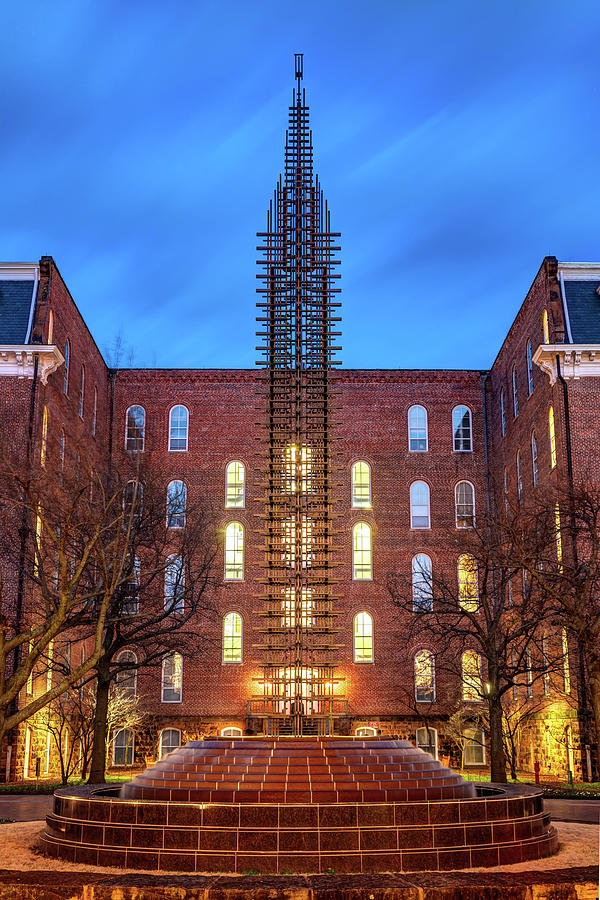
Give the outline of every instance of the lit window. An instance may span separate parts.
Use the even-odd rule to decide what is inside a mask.
[[[414,556],[412,560],[412,588],[413,610],[416,612],[425,612],[432,611],[433,607],[432,566],[431,560],[429,556],[420,552]]]
[[[371,615],[366,612],[360,612],[354,618],[354,663],[372,663],[374,658],[373,649],[373,620]]]
[[[122,588],[122,592],[121,611],[122,615],[136,615],[139,610],[139,583],[140,565],[138,557],[134,557],[131,574]]]
[[[301,564],[303,568],[310,565],[312,561],[312,521],[305,516],[301,516],[300,533],[296,535],[296,523],[294,517],[286,520],[282,523],[282,543],[284,551],[283,557],[288,566],[294,566],[296,557],[296,539],[300,538],[300,554]]]
[[[428,441],[427,412],[425,408],[419,405],[415,405],[410,408],[408,414],[409,442],[409,450],[413,452],[422,452],[428,450]]]
[[[222,729],[220,733],[221,737],[231,737],[233,738],[242,737],[242,728],[230,726]]]
[[[242,663],[242,616],[235,612],[230,612],[224,617],[223,624],[223,663]]]
[[[64,394],[68,395],[69,383],[70,350],[70,344],[68,339],[65,344],[64,357],[64,367],[63,386],[63,390]]]
[[[532,433],[531,438],[531,446],[532,468],[532,475],[534,488],[538,485],[539,479],[538,461],[537,446],[537,442],[536,438],[535,433]]]
[[[185,572],[182,557],[174,555],[168,558],[165,570],[165,594],[164,609],[170,613],[183,613],[185,601]]]
[[[427,650],[422,650],[415,654],[414,661],[415,685],[415,698],[417,702],[433,702],[435,699],[435,687],[434,658],[432,653]]]
[[[47,446],[48,420],[48,410],[46,405],[43,409],[42,422],[41,438],[40,459],[40,463],[43,468],[46,464]]]
[[[126,728],[113,732],[113,765],[118,766],[132,766],[134,762],[134,747],[135,735],[133,730]]]
[[[225,580],[243,580],[244,574],[244,528],[239,522],[231,522],[226,526],[225,533],[225,569],[224,576]]]
[[[562,558],[562,544],[561,527],[560,510],[558,500],[555,504],[555,534],[556,548],[557,560],[559,564],[559,568],[561,568]]]
[[[470,701],[481,701],[483,697],[481,671],[481,662],[480,655],[475,651],[469,650],[462,653],[462,674],[463,700]]]
[[[528,340],[527,345],[527,366],[528,388],[528,394],[531,395],[534,389],[533,374],[532,347],[531,340]]]
[[[116,687],[118,694],[122,697],[127,697],[134,698],[136,695],[137,671],[137,657],[135,653],[128,650],[124,650],[117,656],[116,661],[119,667],[116,676]]]
[[[571,689],[569,655],[568,637],[566,628],[563,627],[562,632],[562,646],[563,664],[564,686],[564,692],[570,695]]]
[[[464,744],[463,756],[464,760],[464,765],[485,765],[485,738],[482,730],[475,728],[466,728],[463,734]]]
[[[80,386],[78,408],[78,413],[81,418],[85,417],[84,416],[84,408],[85,386],[85,368],[82,364],[80,372]]]
[[[431,755],[434,759],[438,759],[438,738],[437,729],[430,727],[419,727],[415,733],[415,742],[417,748]]]
[[[300,606],[301,628],[310,628],[314,627],[314,601],[311,597],[311,591],[302,588],[301,593]],[[283,608],[282,626],[286,628],[295,628],[296,624],[296,612],[295,589],[291,588],[285,590],[285,598],[282,602]]]
[[[472,451],[472,431],[471,412],[469,408],[461,405],[454,408],[452,415],[453,439],[454,451],[459,452],[465,452]]]
[[[474,488],[470,482],[463,481],[458,483],[455,488],[455,504],[456,528],[471,528],[475,526]]]
[[[181,405],[177,405],[170,410],[169,421],[169,451],[186,451],[188,448],[188,411],[186,407]]]
[[[351,476],[352,492],[352,508],[371,508],[371,470],[369,464],[364,461],[357,461],[352,466]]]
[[[160,750],[159,757],[161,760],[176,749],[181,746],[181,731],[177,729],[163,729],[160,738]]]
[[[555,424],[554,411],[552,406],[550,406],[548,414],[548,423],[549,441],[550,449],[551,469],[554,469],[557,463],[557,454],[555,430]]]
[[[416,529],[426,529],[430,528],[430,497],[429,486],[424,481],[416,481],[411,484],[410,489],[411,528]]]
[[[519,412],[518,395],[517,368],[513,365],[512,374],[512,382],[513,404],[513,413],[515,419],[517,417]]]
[[[501,431],[503,437],[506,433],[506,410],[505,391],[503,386],[500,395],[501,417]]]
[[[509,486],[508,473],[505,467],[503,478],[504,493],[504,497],[505,513],[508,519],[510,514],[509,493]]]
[[[184,528],[186,523],[186,511],[187,491],[185,483],[182,481],[176,480],[169,483],[167,491],[167,528]]]
[[[517,493],[519,504],[523,499],[523,484],[522,479],[521,460],[521,456],[520,451],[517,451],[516,458],[516,471],[517,489]]]
[[[98,396],[96,387],[94,387],[93,398],[93,410],[92,419],[91,432],[92,436],[96,436],[97,414],[97,402]]]
[[[175,652],[167,655],[163,658],[162,665],[162,702],[181,702],[182,698],[182,677],[183,659],[181,654]]]
[[[295,493],[297,490],[297,481],[300,480],[300,489],[303,494],[312,490],[312,448],[303,446],[299,455],[296,446],[292,445],[284,450],[283,457],[282,480],[282,490],[287,493]]]
[[[144,450],[145,432],[145,411],[143,407],[135,405],[129,408],[126,415],[126,450],[133,452],[140,452]]]
[[[353,580],[372,580],[372,544],[371,527],[366,523],[361,522],[354,525],[353,530],[353,557],[352,561],[353,565]]]
[[[355,736],[360,737],[372,737],[377,736],[377,729],[371,726],[364,726],[358,727],[355,731]]]
[[[49,692],[52,688],[53,666],[53,658],[54,642],[51,640],[48,645],[47,659],[46,664],[47,669],[46,678],[46,691]]]
[[[477,612],[478,608],[478,598],[477,567],[475,559],[470,554],[464,554],[459,557],[458,564],[458,579],[459,601],[460,606],[464,611],[471,612]]]
[[[544,308],[542,316],[543,342],[545,344],[550,344],[549,333],[549,328],[548,313],[546,308]]]
[[[52,310],[50,310],[49,313],[47,341],[48,346],[53,344],[54,320],[54,315]]]
[[[33,573],[36,578],[40,574],[41,560],[42,525],[42,520],[38,506],[38,511],[36,515],[35,528],[34,558],[33,567]]]
[[[244,508],[245,504],[245,468],[244,464],[238,461],[231,461],[226,468],[226,487],[225,508]]]

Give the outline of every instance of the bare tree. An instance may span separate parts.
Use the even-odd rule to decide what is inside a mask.
[[[141,707],[139,697],[122,690],[113,685],[110,693],[108,707],[105,754],[109,758],[112,745],[117,735],[124,730],[136,730],[142,726],[147,719],[147,715]]]

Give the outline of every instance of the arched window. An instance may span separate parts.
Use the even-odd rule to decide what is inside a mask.
[[[170,729],[162,729],[160,737],[160,750],[159,757],[161,760],[174,750],[181,746],[181,731],[177,729],[168,728]]]
[[[377,728],[370,726],[362,726],[355,729],[355,736],[360,737],[372,737],[377,736]]]
[[[456,484],[455,489],[455,506],[456,528],[471,528],[475,526],[475,516],[474,489],[472,484],[467,481],[461,481]]]
[[[549,328],[548,313],[546,308],[543,309],[542,318],[543,342],[546,345],[550,343],[549,334]]]
[[[426,529],[430,528],[430,493],[428,484],[422,481],[414,481],[410,487],[410,524],[412,529]]]
[[[559,569],[561,568],[562,558],[562,543],[561,526],[560,509],[558,501],[555,502],[555,536],[557,560],[559,564]]]
[[[47,345],[53,345],[54,321],[54,315],[52,310],[50,310],[49,313],[48,325],[47,340]]]
[[[135,734],[132,729],[124,728],[113,732],[113,766],[132,766],[134,762],[134,752]]]
[[[236,664],[242,663],[243,657],[243,621],[241,615],[236,612],[230,612],[223,618],[223,652],[222,663],[227,664],[233,663]]]
[[[242,729],[234,726],[230,726],[222,729],[220,733],[221,737],[231,737],[233,738],[242,737]]]
[[[183,658],[180,653],[174,652],[167,655],[163,658],[162,665],[162,691],[161,698],[162,702],[177,703],[181,702],[182,698],[182,680]]]
[[[123,592],[121,606],[121,611],[122,615],[136,615],[139,610],[139,587],[140,565],[138,557],[135,555],[132,568],[131,576],[123,586]]]
[[[134,698],[136,696],[137,680],[137,665],[138,661],[135,652],[128,650],[124,650],[117,656],[116,661],[119,667],[116,676],[116,687],[118,694],[122,697]]]
[[[468,452],[472,451],[472,427],[471,412],[469,408],[463,405],[454,408],[452,414],[453,436],[453,444],[455,452]]]
[[[46,463],[47,449],[48,418],[48,410],[46,404],[43,409],[42,422],[40,452],[40,465],[45,468]]]
[[[518,415],[519,411],[518,396],[517,368],[515,364],[512,369],[512,382],[513,404],[513,415],[515,419]]]
[[[354,618],[354,663],[372,663],[374,659],[373,640],[373,618],[369,613],[364,611],[357,614]]]
[[[433,654],[427,650],[420,650],[415,654],[414,661],[415,693],[415,698],[417,702],[433,702],[435,699],[435,667]]]
[[[434,759],[438,759],[438,734],[436,729],[431,727],[419,727],[415,733],[415,741],[417,748],[431,755]]]
[[[520,450],[518,450],[516,456],[516,472],[517,488],[517,492],[519,503],[521,503],[523,499],[523,485],[522,478],[521,457]]]
[[[125,441],[126,450],[132,452],[141,452],[144,450],[145,436],[145,411],[143,407],[136,405],[131,407],[127,410],[126,417],[126,443]]]
[[[459,603],[461,608],[468,612],[477,612],[478,608],[478,600],[477,567],[475,559],[470,554],[463,554],[459,557],[458,564],[458,581]]]
[[[226,526],[225,533],[225,563],[224,580],[243,580],[244,574],[244,529],[241,523],[237,522],[231,522]]]
[[[352,574],[353,580],[372,580],[372,541],[371,528],[369,524],[362,522],[354,524],[353,531],[353,541]]]
[[[352,465],[351,476],[352,498],[352,508],[371,508],[371,470],[369,464],[365,461],[357,461]]]
[[[131,525],[134,528],[138,526],[143,514],[143,485],[138,481],[131,479],[126,484],[123,491],[123,499],[122,503],[123,509],[123,529],[127,528]],[[78,469],[80,460],[78,453],[77,458]]]
[[[187,451],[188,447],[188,411],[186,407],[181,405],[177,405],[170,410],[169,419],[169,451]]]
[[[463,735],[464,742],[463,747],[463,755],[464,765],[485,765],[485,736],[483,730],[475,727],[469,727],[464,730]]]
[[[173,555],[168,558],[165,570],[165,594],[164,607],[166,611],[172,614],[180,614],[184,612],[185,596],[185,570],[181,556]]]
[[[186,523],[186,513],[187,491],[185,483],[182,481],[176,480],[169,483],[167,491],[167,521],[166,523],[168,528],[184,528]]]
[[[562,645],[563,667],[564,693],[570,694],[571,688],[569,656],[569,648],[567,631],[564,626],[562,629]]]
[[[552,406],[550,406],[548,414],[548,428],[550,452],[551,470],[555,468],[557,463],[557,450],[556,446],[555,423],[554,411]]]
[[[535,488],[538,484],[539,478],[538,461],[537,446],[537,442],[535,432],[532,432],[531,439],[531,447],[532,469],[532,473],[533,485]]]
[[[527,345],[527,350],[526,354],[527,366],[528,388],[528,394],[531,395],[534,389],[533,372],[532,347],[531,340],[528,340]]]
[[[423,406],[417,405],[413,405],[408,412],[409,446],[409,451],[414,452],[423,452],[428,450],[428,440],[427,411]]]
[[[85,387],[85,368],[82,364],[80,372],[80,388],[79,392],[78,413],[83,420],[84,416],[84,409]]]
[[[427,612],[432,611],[433,607],[432,566],[430,557],[422,552],[414,556],[412,560],[412,588],[413,610],[416,612]]]
[[[503,437],[506,433],[506,413],[505,390],[503,386],[500,395],[501,419],[501,433]]]
[[[239,461],[231,461],[226,468],[226,487],[225,508],[244,508],[245,504],[245,467],[243,463]]]
[[[463,700],[475,702],[482,701],[483,697],[481,671],[481,657],[476,651],[468,650],[462,654],[462,686]]]
[[[69,383],[70,352],[70,343],[68,339],[65,344],[64,357],[64,370],[63,391],[65,395],[68,395]]]

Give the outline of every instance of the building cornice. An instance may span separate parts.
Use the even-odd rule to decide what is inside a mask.
[[[600,377],[600,344],[572,344],[543,344],[539,346],[533,355],[533,361],[549,376],[551,385],[556,382],[558,373],[557,368],[557,357],[560,363],[561,375],[566,379],[578,379],[584,377]]]
[[[46,384],[49,376],[64,363],[64,357],[56,345],[29,344],[23,345],[6,345],[0,345],[0,377],[13,377],[33,379],[35,368],[35,358],[38,358],[38,374],[42,383]]]
[[[558,274],[560,278],[561,274],[566,280],[600,280],[600,263],[582,262],[558,262]]]

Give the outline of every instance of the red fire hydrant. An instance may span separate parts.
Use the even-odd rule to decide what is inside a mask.
[[[540,765],[538,761],[535,761],[534,766],[534,774],[535,784],[538,785],[540,784]]]

